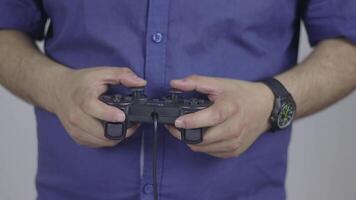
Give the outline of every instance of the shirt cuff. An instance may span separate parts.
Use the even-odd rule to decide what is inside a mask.
[[[356,18],[332,17],[324,17],[326,18],[321,18],[310,20],[304,22],[308,33],[309,40],[311,45],[314,46],[319,42],[326,39],[337,38],[344,38],[355,44],[356,44]]]
[[[36,40],[40,40],[43,39],[44,33],[44,29],[45,19],[42,17],[40,12],[30,8],[25,8],[21,6],[9,6],[0,4],[0,29],[8,29],[17,30],[23,32],[27,34],[32,38]]]

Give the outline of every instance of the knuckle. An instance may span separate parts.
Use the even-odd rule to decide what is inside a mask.
[[[82,77],[81,80],[83,83],[92,82],[92,81],[97,79],[98,75],[97,76],[98,71],[90,71],[86,73],[85,73],[82,75],[80,76]]]
[[[239,102],[235,101],[236,102],[233,102],[232,108],[233,106],[232,113],[233,115],[237,115],[240,114],[241,110],[241,106]]]
[[[109,141],[105,143],[105,146],[108,147],[113,147],[120,143],[120,141]]]
[[[212,156],[222,159],[228,159],[229,157],[226,153],[224,154],[213,154]]]
[[[241,146],[239,141],[237,140],[233,141],[233,143],[231,145],[233,151],[237,151],[235,150],[239,149],[240,145]]]
[[[224,155],[224,158],[227,159],[236,157],[234,153],[228,153]]]
[[[73,141],[74,140],[76,144],[81,145],[87,145],[87,142],[82,139],[79,137],[73,137]]]
[[[66,123],[63,123],[64,126],[66,130],[71,137],[75,137],[76,135],[76,133],[72,124],[69,123],[69,119]]]
[[[93,100],[89,99],[86,99],[80,103],[80,108],[86,111],[90,110],[92,103]]]
[[[189,148],[194,152],[200,152],[200,148],[196,146],[192,145],[190,145]]]
[[[185,128],[191,128],[195,127],[196,123],[194,119],[190,118],[184,118],[186,119],[182,120],[182,122]]]
[[[126,67],[122,67],[121,69],[120,67],[121,73],[132,73],[132,70],[130,68]]]
[[[226,159],[231,158],[227,155],[220,155],[222,156],[218,156],[223,159]]]
[[[116,112],[104,111],[98,111],[98,116],[99,114],[98,118],[105,121],[112,122],[118,122],[118,120],[116,116],[117,116],[117,113]]]
[[[240,130],[238,129],[236,129],[230,128],[230,131],[232,138],[239,138],[241,134]]]
[[[240,156],[241,153],[236,151],[232,154],[232,158],[236,158]]]
[[[68,121],[70,125],[75,126],[79,125],[79,119],[80,117],[77,111],[71,111],[70,113],[69,111],[68,117]]]
[[[236,150],[236,148],[235,144],[231,143],[233,144],[229,144],[226,149],[228,152],[231,152]]]
[[[214,118],[213,118],[215,122],[220,123],[224,121],[225,119],[225,113],[221,110],[220,109],[216,109],[216,110],[213,114]]]
[[[223,158],[225,158],[221,155],[217,154],[208,154],[214,157],[222,159]]]
[[[193,75],[188,76],[187,79],[190,80],[196,81],[197,80],[201,77],[198,75],[193,74]]]
[[[100,148],[103,146],[93,143],[88,143],[83,146],[85,146],[91,148]]]
[[[240,126],[231,129],[231,134],[232,138],[240,138],[245,128],[245,125],[243,124],[238,125]]]
[[[100,145],[102,147],[112,147],[116,145],[116,143],[110,141],[107,141],[103,142],[99,142],[101,143],[97,145]]]

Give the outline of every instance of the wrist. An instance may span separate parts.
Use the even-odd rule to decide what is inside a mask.
[[[65,94],[64,95],[64,91],[68,89],[67,85],[72,83],[71,82],[70,77],[72,76],[73,70],[67,67],[57,64],[53,65],[55,66],[49,67],[49,68],[47,72],[48,76],[47,75],[48,84],[49,82],[47,89],[47,96],[46,101],[47,103],[45,109],[53,113],[57,113],[57,110],[60,109],[61,105],[61,100]]]
[[[270,78],[263,81],[262,82],[264,85],[268,87],[273,94],[274,96],[273,108],[270,116],[269,120],[271,124],[272,131],[288,128],[286,127],[290,126],[294,119],[296,111],[296,105],[293,97],[285,87],[280,81],[274,78]]]
[[[258,83],[255,83],[257,91],[258,91],[258,105],[261,105],[257,107],[261,110],[259,112],[261,116],[260,116],[262,121],[261,122],[262,130],[263,132],[268,131],[271,127],[270,120],[270,116],[272,112],[274,104],[274,95],[272,92],[265,84],[257,82]]]

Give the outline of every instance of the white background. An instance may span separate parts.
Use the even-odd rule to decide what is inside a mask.
[[[322,112],[315,115],[296,122],[294,128],[289,154],[289,161],[287,181],[288,200],[356,200],[356,130],[356,92],[342,101]],[[0,200],[26,200],[35,199],[36,193],[35,191],[34,180],[36,169],[37,146],[36,137],[36,128],[33,110],[31,106],[14,97],[0,86]],[[304,30],[301,41],[300,60],[304,58],[311,50],[307,42]]]

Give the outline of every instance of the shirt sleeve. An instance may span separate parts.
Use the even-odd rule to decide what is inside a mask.
[[[24,32],[34,39],[39,40],[43,39],[44,35],[44,29],[47,18],[42,5],[42,0],[0,0],[0,29],[12,29]]]
[[[303,19],[308,35],[310,43],[314,46],[320,41],[327,39],[334,38],[344,38],[356,44],[356,0],[306,0],[305,8],[303,14]]]

